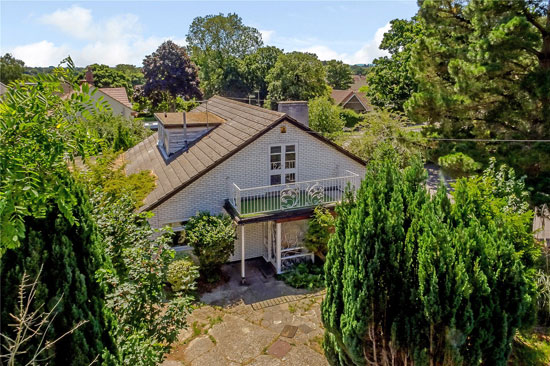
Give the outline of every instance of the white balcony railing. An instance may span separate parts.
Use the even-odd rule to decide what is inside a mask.
[[[341,201],[348,187],[354,192],[359,186],[360,182],[360,176],[350,171],[346,171],[347,176],[298,182],[267,186],[240,189],[236,184],[233,184],[233,193],[230,201],[233,206],[240,216],[245,216],[296,209],[338,202]]]

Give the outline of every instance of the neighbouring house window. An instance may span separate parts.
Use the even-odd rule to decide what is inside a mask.
[[[293,183],[296,181],[296,145],[278,145],[270,147],[270,185]]]

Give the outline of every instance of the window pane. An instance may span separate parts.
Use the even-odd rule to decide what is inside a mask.
[[[281,169],[281,155],[279,154],[274,154],[270,155],[270,162],[271,170],[274,170]]]
[[[285,183],[294,183],[295,181],[295,173],[287,173],[289,174],[285,174]]]
[[[288,153],[289,152],[295,152],[295,145],[286,145],[286,150],[284,150]]]
[[[271,154],[277,154],[275,153],[280,154],[281,152],[281,146],[272,146],[271,149]]]
[[[273,185],[281,184],[281,175],[277,174],[278,175],[271,175],[270,178],[270,184]]]

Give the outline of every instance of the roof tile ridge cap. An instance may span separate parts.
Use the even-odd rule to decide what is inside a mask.
[[[245,106],[246,108],[250,108],[258,110],[263,112],[268,113],[274,114],[280,116],[281,116],[287,113],[285,113],[271,110],[261,107],[254,105],[248,104],[241,102],[233,100],[229,98],[217,95],[216,95],[211,98],[211,99],[216,98],[218,98],[224,101],[231,102],[229,103]]]

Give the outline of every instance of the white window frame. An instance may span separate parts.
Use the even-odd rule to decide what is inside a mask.
[[[281,175],[281,184],[294,184],[292,183],[286,183],[286,174],[294,173],[295,177],[294,183],[298,181],[298,144],[294,142],[290,143],[285,143],[273,144],[269,145],[268,150],[268,170],[267,185],[271,187],[271,175]],[[271,151],[272,147],[281,147],[281,170],[271,170]],[[294,150],[295,158],[294,160],[295,164],[294,168],[286,168],[286,146],[294,146]]]

